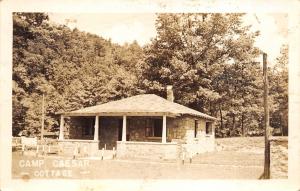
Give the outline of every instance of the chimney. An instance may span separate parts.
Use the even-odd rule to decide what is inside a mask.
[[[174,98],[173,89],[172,90],[173,86],[171,85],[167,85],[166,90],[167,88],[167,100],[173,102],[174,102]]]

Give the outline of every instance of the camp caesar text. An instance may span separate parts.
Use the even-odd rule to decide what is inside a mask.
[[[74,169],[78,169],[83,170],[89,166],[89,160],[78,160],[70,159],[64,160],[60,159],[56,159],[49,163],[50,162],[45,163],[45,160],[41,159],[37,160],[36,159],[34,160],[20,160],[19,162],[19,166],[25,170],[29,168],[33,170],[33,175],[36,177],[72,177],[72,170]]]

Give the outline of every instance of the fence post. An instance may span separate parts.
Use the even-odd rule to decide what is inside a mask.
[[[22,155],[24,155],[25,149],[25,145],[23,143],[22,145]]]
[[[115,147],[113,147],[113,159],[117,158],[116,157],[116,154]]]
[[[104,160],[104,148],[102,148],[101,156],[101,160]]]
[[[73,153],[73,159],[75,159],[78,153],[78,145],[76,145]]]
[[[186,152],[182,151],[182,164],[184,164],[185,158],[185,153]]]
[[[39,145],[37,145],[36,150],[36,158],[38,156],[39,150]]]
[[[85,157],[89,156],[88,155],[86,144],[83,148],[83,152]]]
[[[189,156],[189,160],[191,164],[192,162],[192,155],[193,157],[192,152],[190,152]]]
[[[62,154],[63,153],[63,149],[61,144],[59,144],[59,154]]]

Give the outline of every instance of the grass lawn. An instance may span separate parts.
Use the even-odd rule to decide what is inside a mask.
[[[128,160],[91,160],[77,159],[75,166],[71,167],[69,166],[72,162],[70,158],[60,158],[52,156],[41,157],[29,156],[22,156],[20,152],[13,152],[12,169],[12,174],[13,178],[31,179],[32,178],[61,178],[84,179],[258,179],[263,171],[263,154],[259,154],[233,151],[218,151],[220,152],[206,153],[194,157],[191,165],[187,160],[183,166],[181,161],[156,162],[150,161]],[[58,164],[64,165],[64,167],[59,167]],[[41,160],[39,166],[38,160]],[[85,166],[79,166],[85,163]]]

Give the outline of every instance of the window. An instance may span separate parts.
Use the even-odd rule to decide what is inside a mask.
[[[210,122],[206,122],[206,134],[212,134],[212,123]]]
[[[94,133],[94,131],[95,119],[91,118],[89,118],[85,120],[85,124],[86,124],[84,127],[84,135],[88,135],[87,136],[95,134]]]
[[[162,119],[148,119],[146,123],[146,136],[149,137],[162,137]]]

